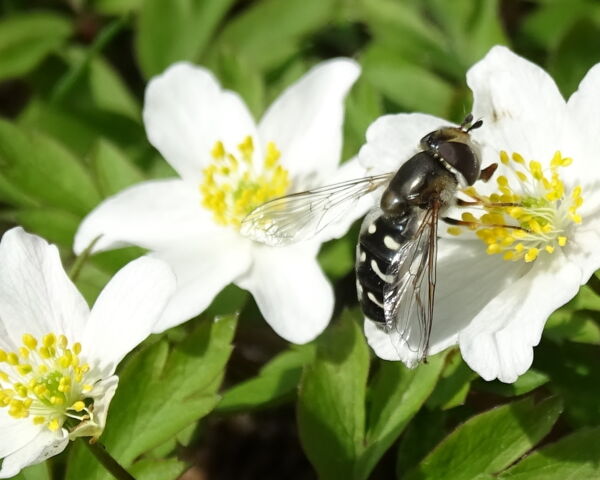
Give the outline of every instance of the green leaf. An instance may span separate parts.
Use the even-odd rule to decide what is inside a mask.
[[[558,441],[533,452],[518,463],[497,477],[502,480],[575,480],[596,479],[600,478],[600,427],[584,429],[567,436]]]
[[[180,460],[174,459],[143,459],[133,464],[129,471],[137,480],[174,480],[178,478],[186,468],[186,464]]]
[[[368,412],[368,425],[364,451],[359,460],[355,478],[366,479],[379,460],[398,437],[434,389],[445,361],[445,355],[437,355],[430,358],[427,364],[423,364],[415,369],[409,369],[400,362],[391,362],[381,361],[379,370],[370,389],[370,406]]]
[[[103,196],[107,197],[115,194],[127,187],[145,180],[143,173],[113,144],[105,140],[99,140],[92,153],[92,165],[95,172],[100,191]]]
[[[204,322],[182,342],[169,351],[168,343],[159,341],[131,358],[120,373],[119,387],[111,405],[106,429],[101,439],[106,449],[127,469],[138,456],[162,444],[182,430],[211,411],[219,400],[218,389],[221,383],[225,366],[231,351],[231,342],[235,328],[236,320],[234,316],[220,318],[213,322]],[[67,480],[81,479],[96,480],[110,478],[92,459],[88,452],[79,447],[70,460],[67,471]]]
[[[438,75],[414,63],[408,61],[391,50],[374,44],[365,52],[362,60],[364,76],[387,97],[406,110],[422,111],[443,117],[447,117],[452,105],[455,89]]]
[[[244,100],[253,114],[255,118],[260,118],[265,108],[265,87],[263,78],[260,72],[255,68],[254,64],[244,57],[229,50],[222,51],[214,54],[211,58],[208,66],[212,71],[216,73],[224,88],[232,90],[239,94]]]
[[[312,344],[300,347],[295,347],[276,356],[261,369],[258,376],[234,386],[226,391],[216,410],[221,413],[226,413],[234,411],[246,410],[273,405],[291,396],[295,393],[302,374],[303,366],[314,357],[314,349]]]
[[[442,0],[430,0],[432,15],[446,33],[446,42],[451,45],[453,50],[460,59],[462,64],[468,67],[483,57],[492,46],[499,44],[506,44],[507,40],[502,28],[501,19],[497,0],[456,0],[449,2]]]
[[[550,379],[547,375],[534,369],[530,369],[522,375],[512,384],[508,384],[498,381],[488,382],[481,379],[477,380],[474,386],[474,390],[489,392],[498,395],[509,397],[522,395],[528,393],[537,388],[548,383]]]
[[[405,477],[408,480],[424,479],[469,480],[476,478],[485,478],[486,474],[491,475],[504,469],[517,460],[535,445],[550,431],[562,409],[562,403],[559,397],[552,397],[535,404],[532,398],[526,398],[520,401],[498,407],[469,419],[466,423],[460,426],[440,443],[420,464]]]
[[[90,2],[95,10],[107,15],[117,15],[139,10],[142,5],[144,0],[91,0]]]
[[[0,119],[0,168],[4,177],[25,193],[46,206],[59,208],[77,215],[84,215],[99,202],[100,197],[88,173],[71,153],[51,138],[39,133],[28,133],[6,121]]]
[[[356,242],[355,237],[346,236],[341,239],[331,241],[324,244],[319,253],[318,260],[324,272],[333,279],[339,279],[350,272],[354,268],[355,258]]]
[[[17,15],[3,19],[0,23],[0,80],[25,75],[36,67],[46,56],[60,47],[72,33],[72,27],[69,21],[63,17],[49,12],[30,12],[26,14]]]
[[[336,0],[287,0],[283,2],[279,0],[264,0],[259,2],[255,2],[241,14],[229,22],[218,39],[218,45],[237,52],[245,58],[252,59],[255,65],[262,70],[266,70],[276,67],[292,56],[298,51],[301,41],[311,33],[325,26],[334,14]]]
[[[369,125],[380,116],[384,113],[383,108],[383,100],[380,93],[364,77],[360,77],[352,89],[346,101],[346,118],[344,124],[344,140],[342,160],[345,160],[357,154],[365,139],[365,133]]]
[[[147,78],[162,72],[165,68],[176,61],[185,60],[196,61],[209,42],[215,30],[233,3],[233,0],[144,0],[139,17],[139,24],[135,42],[138,61],[142,70]]]
[[[49,470],[49,464],[46,462],[28,467],[23,470],[16,476],[11,478],[14,480],[50,480],[51,478]]]
[[[78,216],[60,209],[50,208],[31,208],[16,211],[15,217],[18,224],[22,225],[27,231],[40,235],[50,242],[57,244],[68,249],[72,249],[73,238],[81,220]]]
[[[346,478],[354,478],[355,465],[364,447],[365,423],[365,399],[369,360],[369,353],[361,330],[355,320],[361,314],[346,312],[342,316],[339,324],[327,330],[318,342],[316,359],[306,366],[299,390],[298,408],[299,435],[304,450],[322,480]]]
[[[377,48],[384,47],[392,51],[396,56],[420,65],[430,70],[437,69],[443,71],[456,80],[464,81],[464,72],[468,65],[463,65],[458,57],[452,54],[447,36],[427,16],[423,14],[420,7],[411,5],[407,2],[400,2],[392,0],[360,0],[359,4],[362,11],[360,18],[366,21],[376,41]]]
[[[559,345],[547,341],[537,348],[534,363],[534,367],[549,376],[551,380],[547,386],[554,392],[561,395],[565,402],[565,419],[574,426],[600,425],[600,404],[598,400],[600,396],[600,364],[597,360],[599,347],[569,342]]]
[[[597,53],[600,48],[600,27],[588,18],[584,17],[573,25],[549,57],[548,70],[555,80],[563,93],[567,97],[576,90],[580,81],[590,68],[598,62],[598,57]]]
[[[134,120],[139,121],[141,116],[141,109],[139,103],[112,65],[102,58],[98,56],[90,61],[88,73],[88,79],[91,92],[95,104],[101,109],[128,116]]]
[[[546,324],[544,331],[544,335],[556,342],[569,341],[596,345],[600,345],[600,328],[595,320],[595,316],[592,312],[586,311],[578,311],[574,312],[564,309],[559,309],[550,316]]]
[[[428,400],[427,404],[429,408],[436,408],[449,409],[464,404],[466,398],[469,392],[471,381],[478,376],[468,366],[463,360],[458,350],[454,348],[447,357],[447,363],[445,366],[435,390]]]

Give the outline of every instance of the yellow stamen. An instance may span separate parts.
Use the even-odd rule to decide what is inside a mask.
[[[515,152],[510,155],[504,151],[500,151],[500,161],[505,167],[506,175],[498,176],[496,180],[498,192],[488,196],[479,194],[474,187],[464,188],[463,193],[482,202],[484,212],[478,217],[468,212],[462,214],[462,220],[469,222],[468,228],[476,230],[476,234],[486,246],[486,252],[491,255],[502,254],[504,260],[534,262],[542,252],[551,254],[567,243],[567,234],[572,225],[581,223],[583,219],[577,211],[583,203],[582,190],[580,186],[574,187],[570,192],[566,192],[558,170],[572,164],[572,158],[563,156],[558,150],[550,161],[550,167],[546,170],[539,161],[532,160],[527,162],[519,153]],[[449,232],[455,235],[459,234],[461,227],[450,227]]]
[[[227,151],[222,141],[217,141],[211,151],[214,161],[203,170],[203,180],[199,187],[202,198],[202,205],[212,211],[214,220],[219,224],[239,228],[244,217],[259,205],[271,199],[285,194],[290,184],[288,173],[279,162],[281,154],[273,142],[267,143],[265,156],[262,162],[255,162],[255,149],[254,142],[251,136],[247,136],[237,147],[241,161],[232,153]]]

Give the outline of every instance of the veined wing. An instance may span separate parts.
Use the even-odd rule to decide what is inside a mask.
[[[359,178],[277,198],[267,202],[255,209],[246,216],[241,225],[241,233],[254,240],[273,246],[281,246],[312,238],[328,226],[334,223],[345,215],[355,204],[360,198],[387,183],[394,173],[387,173],[381,175]]]
[[[414,354],[416,364],[426,358],[429,345],[433,316],[436,275],[437,241],[437,225],[439,214],[439,205],[434,205],[431,209],[425,210],[419,220],[415,235],[398,250],[386,274],[392,277],[392,282],[384,286],[384,308],[387,333],[397,333],[397,342],[394,346],[401,356],[400,349],[407,349]]]

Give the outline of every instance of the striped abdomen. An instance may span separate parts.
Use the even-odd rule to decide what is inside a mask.
[[[358,298],[365,317],[379,324],[385,325],[385,316],[383,306],[383,296],[384,284],[393,281],[386,273],[397,251],[407,239],[406,227],[411,216],[410,214],[392,219],[383,215],[380,210],[367,216],[362,225],[356,252],[356,270]]]

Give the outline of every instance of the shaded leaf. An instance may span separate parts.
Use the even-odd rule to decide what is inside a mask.
[[[433,408],[438,407],[444,409],[449,409],[464,404],[466,398],[469,392],[471,381],[478,376],[463,360],[458,349],[454,349],[447,357],[447,362],[441,375],[441,377],[434,391],[427,402],[428,407]]]
[[[219,45],[237,52],[245,58],[251,59],[258,68],[265,70],[273,68],[277,66],[296,52],[302,39],[309,34],[326,25],[334,13],[335,0],[287,0],[283,2],[279,0],[264,0],[260,2],[255,2],[241,14],[227,24],[217,41]]]
[[[412,480],[420,479],[469,480],[497,472],[507,467],[533,447],[550,431],[562,409],[562,403],[559,397],[551,397],[536,404],[531,397],[520,401],[498,407],[469,419],[466,423],[460,426],[440,443],[416,468],[407,474],[406,478]]]
[[[94,169],[100,192],[105,198],[115,194],[127,187],[145,180],[143,173],[113,144],[105,140],[99,140],[94,149],[91,155],[92,165]]]
[[[142,6],[139,17],[139,23],[135,40],[138,61],[142,70],[147,78],[159,74],[171,64],[182,60],[197,61],[203,49],[207,45],[220,21],[227,12],[234,0],[144,0]]]
[[[305,452],[322,479],[354,478],[355,465],[363,449],[365,429],[365,399],[369,359],[369,353],[361,330],[355,320],[361,314],[346,312],[342,316],[339,324],[327,330],[318,342],[316,359],[306,366],[300,386],[297,415],[300,439]]]
[[[600,427],[581,430],[565,437],[558,441],[533,452],[518,463],[497,477],[503,480],[590,480],[600,478]]]
[[[70,22],[61,16],[50,12],[28,12],[30,13],[17,15],[3,19],[0,23],[0,80],[24,75],[36,67],[46,56],[60,47],[72,33],[72,28]]]
[[[100,197],[88,173],[72,154],[56,141],[40,133],[29,133],[6,121],[0,119],[0,166],[3,176],[27,195],[50,207],[56,207],[78,215],[83,215],[99,202]]]
[[[211,322],[204,322],[182,342],[169,351],[168,343],[159,341],[131,358],[120,373],[119,387],[110,408],[107,426],[101,440],[111,454],[127,468],[139,455],[160,445],[211,411],[219,400],[217,392],[221,382],[225,365],[231,351],[231,341],[236,323],[234,315]],[[80,448],[75,451],[70,460],[67,472],[67,479],[103,479],[110,477],[93,463],[88,452]]]
[[[356,478],[365,480],[386,451],[398,437],[412,418],[419,410],[425,401],[434,389],[445,361],[445,355],[441,354],[430,358],[427,364],[423,364],[415,369],[409,369],[400,362],[393,362],[381,361],[379,370],[370,387],[370,405],[368,411],[368,425],[365,443],[365,448],[358,463]]]
[[[422,111],[443,117],[447,117],[453,101],[454,91],[453,87],[438,75],[416,64],[411,62],[396,54],[392,50],[375,45],[369,48],[363,56],[364,76],[386,96],[405,110]]]
[[[302,372],[303,366],[314,357],[314,348],[310,345],[300,347],[295,347],[276,356],[262,368],[258,376],[250,379],[225,391],[223,397],[216,410],[224,413],[233,411],[244,410],[271,405],[295,394]]]

